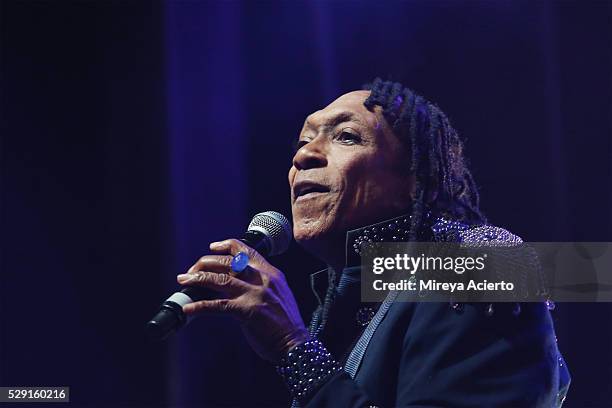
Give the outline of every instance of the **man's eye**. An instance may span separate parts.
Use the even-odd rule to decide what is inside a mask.
[[[336,139],[346,144],[357,144],[361,141],[361,137],[357,134],[346,130],[342,130],[338,135]]]

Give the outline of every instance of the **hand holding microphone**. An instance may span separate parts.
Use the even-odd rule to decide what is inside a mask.
[[[223,293],[226,297],[221,299],[203,300],[188,304],[182,308],[187,315],[205,312],[228,314],[240,320],[243,331],[253,349],[263,358],[276,363],[290,348],[307,340],[308,334],[299,312],[294,296],[288,286],[283,273],[269,263],[257,252],[239,240],[230,239],[211,244],[210,249],[215,255],[204,256],[190,268],[189,273],[177,276],[178,282],[183,285],[189,285],[202,287]],[[243,272],[237,275],[231,271],[229,264],[234,256],[241,252],[249,256],[249,267]]]
[[[231,239],[210,244],[210,250],[214,253],[202,257],[184,274],[178,275],[177,281],[188,288],[171,296],[164,304],[161,311],[148,325],[151,331],[158,337],[166,337],[169,324],[162,322],[166,318],[181,314],[190,315],[206,312],[225,314],[235,317],[240,323],[247,339],[256,352],[263,358],[276,363],[290,348],[307,340],[308,333],[301,317],[294,297],[287,284],[284,274],[268,262],[262,254],[272,255],[285,251],[292,235],[289,224],[282,215],[272,212],[255,215],[243,240]],[[224,298],[210,299],[198,299],[198,287],[221,293]],[[248,267],[238,274],[231,269],[231,263],[237,256],[248,263]],[[176,330],[186,318],[179,315],[179,323],[170,330]]]

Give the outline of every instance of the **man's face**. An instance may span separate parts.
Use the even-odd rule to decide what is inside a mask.
[[[378,106],[372,113],[362,104],[369,95],[369,91],[354,91],[342,96],[323,109],[308,116],[299,137],[298,149],[293,159],[293,164],[289,172],[295,240],[308,248],[316,246],[323,242],[335,239],[343,239],[346,231],[399,215],[409,207],[415,179],[409,174],[410,161],[408,152],[385,121]]]

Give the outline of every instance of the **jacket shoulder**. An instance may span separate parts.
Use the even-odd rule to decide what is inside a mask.
[[[437,218],[431,226],[431,230],[433,234],[434,241],[441,242],[456,242],[474,245],[482,244],[492,246],[513,246],[523,243],[522,238],[504,228],[488,224],[469,224],[459,221],[442,218]]]

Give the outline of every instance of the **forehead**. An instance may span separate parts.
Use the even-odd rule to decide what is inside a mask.
[[[341,96],[324,108],[311,114],[306,118],[305,127],[310,127],[314,128],[325,125],[332,125],[343,122],[349,121],[353,121],[372,128],[376,128],[378,124],[377,117],[375,113],[369,111],[363,104],[371,92],[363,90],[350,92]]]

